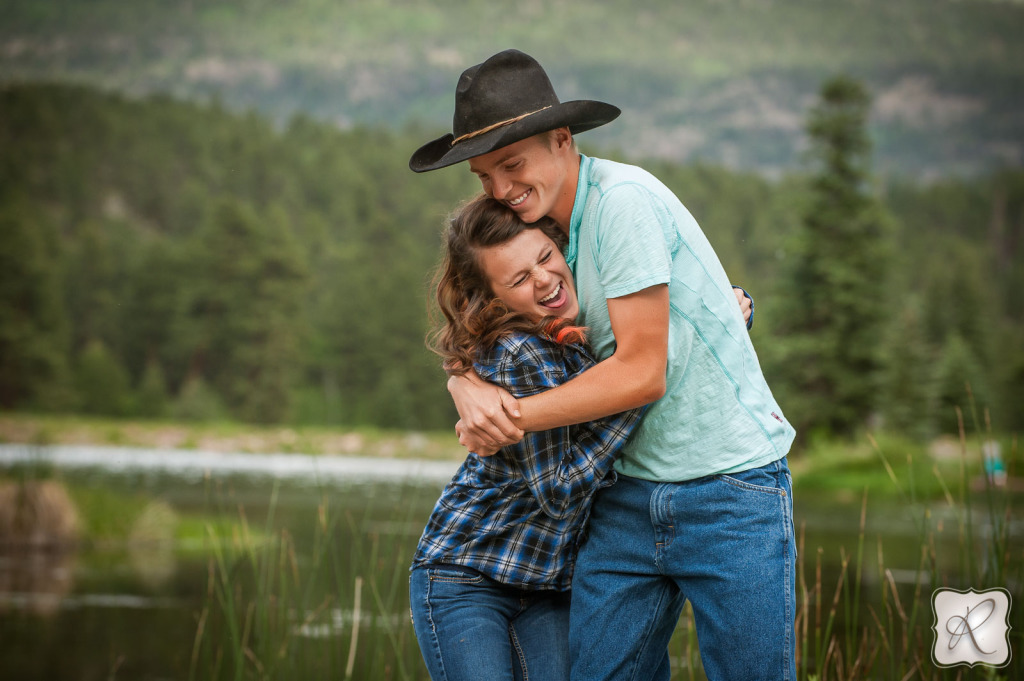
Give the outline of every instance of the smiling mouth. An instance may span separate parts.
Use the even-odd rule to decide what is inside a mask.
[[[563,290],[563,285],[560,281],[555,289],[549,294],[538,301],[540,305],[548,306],[548,304],[553,302],[559,299]]]
[[[518,197],[514,199],[507,200],[508,205],[512,207],[516,207],[521,204],[532,193],[532,189],[528,190]]]

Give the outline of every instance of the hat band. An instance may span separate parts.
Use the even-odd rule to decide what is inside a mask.
[[[454,139],[451,143],[452,148],[458,143],[484,134],[498,128],[513,124],[529,116],[551,108],[551,105],[539,109],[531,112],[525,113],[519,116],[493,124],[478,130],[466,134]]]

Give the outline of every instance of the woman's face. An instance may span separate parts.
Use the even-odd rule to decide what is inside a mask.
[[[491,286],[493,293],[512,311],[537,319],[547,316],[575,319],[580,312],[572,275],[561,252],[555,243],[539,229],[525,229],[519,235],[500,245],[480,249],[480,264]]]

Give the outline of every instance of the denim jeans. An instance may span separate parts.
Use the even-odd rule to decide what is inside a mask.
[[[469,568],[437,565],[412,569],[410,580],[410,602],[414,628],[424,660],[433,681],[477,681],[481,680],[564,681],[569,677],[568,637],[570,597],[568,593],[523,590],[502,585]]]
[[[592,509],[588,538],[578,557],[573,581],[570,638],[573,681],[632,680],[666,680],[671,677],[667,646],[686,600],[691,601],[704,669],[710,681],[794,680],[795,556],[791,480],[785,457],[764,467],[727,475],[716,475],[678,483],[657,483],[620,475],[617,484],[600,492]]]

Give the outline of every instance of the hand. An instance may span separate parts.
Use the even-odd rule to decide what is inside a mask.
[[[483,381],[474,373],[470,372],[461,376],[452,376],[448,382],[448,387],[461,419],[456,428],[460,443],[470,451],[483,456],[491,455],[502,447],[519,442],[525,433],[511,419],[520,415],[517,400],[506,391],[492,384]]]
[[[455,427],[456,432],[459,437],[459,442],[470,451],[482,457],[488,457],[493,455],[501,448],[497,447],[491,447],[479,444],[472,446],[470,438],[466,435],[466,431],[462,420],[459,420]]]
[[[745,323],[749,323],[752,312],[751,300],[745,293],[742,288],[737,287],[733,287],[734,293],[740,306],[743,317]]]

